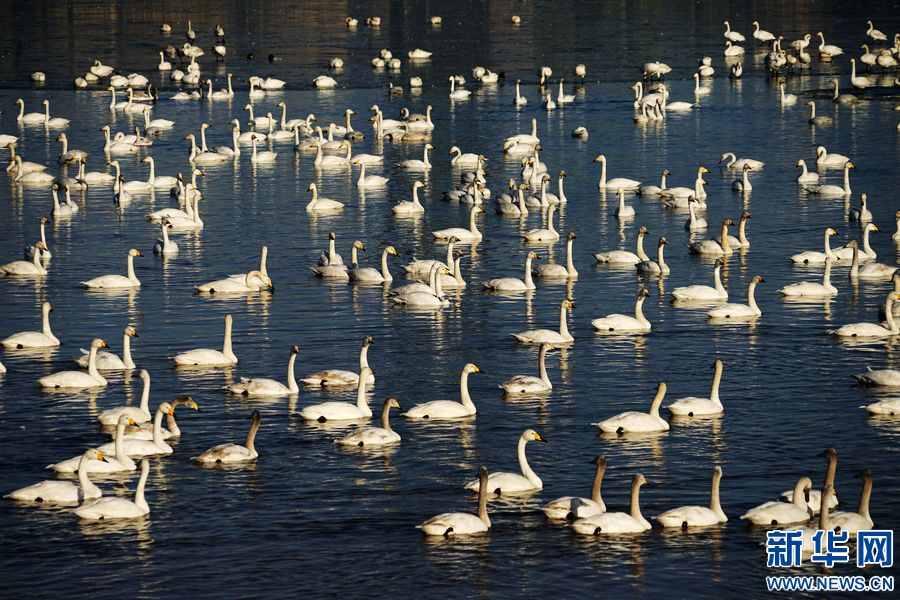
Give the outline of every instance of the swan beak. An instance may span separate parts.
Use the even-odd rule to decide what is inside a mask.
[[[134,419],[129,417],[128,420],[128,424],[131,426],[136,426],[137,424]]]
[[[191,408],[198,412],[201,412],[199,405],[195,402],[193,402],[190,404],[190,408]]]
[[[136,331],[132,331],[129,335],[136,338],[140,337],[138,332]]]
[[[548,443],[548,440],[536,432],[535,432],[534,436],[534,440],[540,442],[544,443]]]
[[[102,452],[97,452],[97,457],[95,458],[99,461],[106,462],[108,462],[104,456]]]
[[[872,227],[872,231],[873,231],[877,232],[881,230],[877,227],[877,226],[873,224]]]

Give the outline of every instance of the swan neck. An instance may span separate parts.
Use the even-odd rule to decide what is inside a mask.
[[[525,266],[524,281],[526,288],[531,289],[535,288],[532,276],[532,259],[530,254],[526,259]]]
[[[525,449],[528,441],[523,437],[520,437],[517,448],[518,462],[523,475],[528,480],[537,487],[542,487],[542,481],[531,468],[527,460]]]
[[[123,362],[127,370],[128,369],[134,369],[135,365],[132,359],[130,345],[130,336],[126,334],[123,337]]]
[[[560,334],[563,338],[567,338],[571,337],[569,331],[567,323],[566,307],[565,303],[560,306],[559,329]]]
[[[415,185],[414,184],[412,192],[413,198],[413,204],[417,206],[421,206],[421,204],[418,196],[418,192],[419,186]]]
[[[654,417],[659,418],[659,410],[663,401],[664,397],[666,393],[666,389],[662,386],[660,386],[651,404],[649,414]]]
[[[51,330],[49,314],[49,310],[42,310],[42,333],[49,338],[57,341]]]
[[[636,247],[636,253],[638,257],[641,261],[645,261],[649,260],[649,256],[646,253],[644,249],[643,243],[644,233],[639,233],[637,238]]]
[[[255,453],[255,438],[258,430],[260,426],[260,418],[254,418],[250,429],[246,437],[244,445],[251,453]]]
[[[296,353],[292,353],[289,359],[287,370],[287,375],[286,377],[288,385],[287,386],[291,393],[295,393],[299,391],[299,388],[295,378],[294,371],[294,367],[297,354]]]
[[[233,352],[232,345],[232,324],[231,320],[226,321],[223,343],[223,353],[229,360],[236,361],[237,359]]]
[[[477,205],[474,205],[470,212],[470,232],[476,236],[480,234],[480,233],[477,227],[476,220],[476,216],[478,209]]]
[[[91,377],[98,381],[103,382],[107,381],[100,374],[97,368],[96,362],[98,349],[92,343],[91,349],[89,355],[88,368],[88,372]]]
[[[849,168],[845,164],[844,170],[843,185],[844,193],[848,195],[851,193],[851,190],[849,182]],[[864,234],[864,240],[867,238]]]
[[[362,414],[368,417],[372,415],[371,411],[368,405],[366,394],[366,380],[368,376],[368,371],[361,371],[358,378],[357,395],[356,405]]]
[[[605,463],[600,463],[597,468],[593,479],[591,491],[591,499],[598,504],[603,504],[601,493],[601,487],[606,467]]]
[[[566,269],[570,277],[578,274],[574,266],[573,257],[573,246],[574,240],[570,238],[567,242],[566,261]]]
[[[389,270],[388,263],[388,251],[384,250],[382,253],[381,262],[381,272],[382,276],[385,281],[392,281],[393,278]]]
[[[872,520],[869,513],[869,506],[873,485],[873,481],[871,476],[865,476],[858,506],[857,513],[867,520],[871,522]]]
[[[390,420],[389,416],[390,412],[390,405],[386,402],[382,408],[381,419],[381,427],[388,432],[392,433],[393,431],[390,424]]]
[[[136,276],[134,272],[134,255],[129,254],[127,261],[127,276],[130,281],[134,283],[140,283]]]
[[[546,354],[547,350],[546,346],[542,345],[539,351],[538,362],[539,370],[539,374],[540,378],[545,385],[552,387],[551,382],[548,375],[546,365]]]
[[[83,455],[79,462],[77,473],[80,487],[82,491],[82,495],[83,499],[94,497],[103,494],[96,485],[91,482],[88,473],[88,464],[90,459],[86,456]]]
[[[748,290],[748,306],[753,310],[756,315],[761,315],[761,311],[758,306],[755,300],[755,296],[756,282],[754,281],[749,285]]]
[[[474,413],[476,408],[471,398],[468,387],[468,381],[469,373],[467,369],[464,369],[460,377],[460,388],[461,404],[470,411]]]
[[[723,224],[722,226],[720,239],[722,248],[725,254],[731,254],[732,250],[730,244],[730,240],[728,234],[728,225]]]
[[[717,292],[722,293],[726,292],[723,284],[721,278],[721,267],[717,266],[714,270],[714,286]]]
[[[142,466],[141,475],[136,489],[134,502],[140,509],[146,513],[149,513],[149,507],[145,498],[145,490],[147,481],[149,474],[149,462],[148,464],[145,458]]]
[[[369,348],[368,344],[364,344],[361,349],[359,359],[359,368],[361,372],[365,368],[369,368],[369,365],[367,357]]]
[[[606,161],[604,158],[601,162],[601,176],[599,182],[599,187],[605,187],[606,183],[607,175],[606,165]]]
[[[631,495],[630,514],[633,519],[643,524],[647,523],[643,517],[640,508],[639,498],[640,494],[640,484],[637,480],[632,483]]]
[[[353,268],[357,268],[358,266],[358,255],[356,246],[354,245],[351,250],[351,267]]]
[[[479,492],[478,497],[478,511],[477,515],[486,526],[490,528],[491,524],[487,510],[487,477],[480,478]]]
[[[636,300],[635,307],[635,319],[645,326],[649,324],[649,321],[645,317],[642,310],[642,306],[644,301],[644,297],[640,297]]]
[[[870,230],[867,226],[863,232],[863,250],[867,255],[871,257],[875,254],[871,247],[869,242],[870,236]]]
[[[718,470],[713,475],[711,486],[710,495],[710,509],[721,519],[725,519],[727,518],[721,506],[720,497],[720,484],[721,476]]]
[[[894,303],[894,295],[889,295],[885,305],[886,315],[886,321],[887,327],[892,333],[896,333],[900,332],[900,328],[896,322],[894,317],[892,308]]]
[[[723,373],[723,367],[721,362],[716,362],[715,371],[710,392],[710,400],[719,405],[720,406],[722,405],[719,394],[719,390]]]
[[[153,426],[153,441],[156,445],[160,446],[164,443],[162,436],[162,420],[165,413],[164,413],[162,409],[158,409],[154,417]]]
[[[858,279],[859,261],[859,252],[858,247],[853,247],[853,253],[850,272],[849,273],[849,279]]]

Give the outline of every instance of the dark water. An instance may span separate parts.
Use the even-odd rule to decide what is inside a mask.
[[[133,118],[108,111],[108,92],[70,89],[95,57],[126,72],[144,72],[169,96],[175,88],[155,70],[158,49],[181,38],[188,17],[207,48],[216,16],[225,27],[230,56],[223,65],[202,57],[203,74],[219,82],[232,70],[239,90],[233,102],[159,103],[153,114],[177,122],[150,150],[160,175],[188,172],[186,135],[207,120],[214,145],[229,143],[229,118],[245,119],[246,77],[271,74],[289,82],[285,91],[256,102],[257,115],[286,100],[291,118],[314,112],[324,124],[353,108],[367,137],[353,152],[384,152],[386,164],[421,154],[421,145],[376,144],[363,116],[375,102],[392,118],[402,107],[434,106],[433,167],[423,197],[427,213],[419,219],[394,219],[388,206],[407,197],[414,175],[386,168],[387,190],[357,192],[356,173],[320,172],[282,144],[276,165],[205,167],[202,234],[177,236],[181,254],[163,261],[150,252],[158,231],[142,216],[174,202],[162,193],[117,210],[106,188],[89,189],[75,218],[50,225],[51,273],[41,282],[0,280],[0,335],[39,327],[39,304],[50,299],[61,348],[44,356],[7,353],[0,358],[10,371],[0,381],[2,493],[50,476],[42,467],[106,440],[94,427],[100,411],[140,399],[136,373],[115,374],[98,394],[43,393],[34,382],[43,375],[72,367],[70,359],[98,335],[120,352],[123,326],[137,326],[134,359],[153,376],[151,406],[182,393],[195,397],[204,412],[178,415],[183,433],[173,455],[153,460],[147,494],[152,516],[129,524],[83,524],[65,509],[37,509],[0,502],[4,594],[91,596],[253,596],[439,593],[460,596],[662,594],[762,593],[765,574],[764,532],[746,528],[736,517],[809,474],[819,486],[826,464],[817,454],[832,445],[840,456],[836,486],[844,509],[856,507],[858,469],[871,468],[876,479],[871,512],[879,528],[900,527],[899,420],[869,418],[857,406],[891,395],[854,388],[851,374],[900,364],[897,340],[848,347],[826,333],[841,324],[874,320],[889,288],[885,282],[849,286],[844,268],[833,273],[841,294],[830,303],[786,303],[774,291],[790,282],[819,279],[819,270],[791,267],[789,254],[820,247],[824,227],[839,229],[835,246],[861,235],[845,215],[865,191],[881,233],[871,237],[880,262],[896,264],[899,250],[890,240],[897,201],[898,94],[887,87],[867,91],[870,102],[833,109],[828,81],[837,74],[849,89],[846,59],[786,77],[788,91],[817,101],[820,113],[835,117],[835,127],[810,129],[805,106],[781,110],[759,53],[749,41],[743,81],[731,83],[721,53],[721,21],[727,17],[748,39],[753,18],[789,40],[823,29],[828,40],[856,56],[870,15],[890,37],[900,26],[896,3],[882,3],[875,14],[858,14],[856,3],[487,3],[357,3],[326,5],[195,3],[191,14],[178,3],[17,3],[0,18],[2,132],[21,136],[18,150],[26,159],[51,165],[58,152],[55,132],[18,127],[13,117],[17,96],[33,111],[47,97],[53,113],[73,119],[66,132],[73,146],[90,151],[89,170],[103,169],[101,125],[127,131]],[[496,386],[511,375],[534,373],[536,349],[517,345],[508,334],[532,327],[555,327],[565,286],[541,284],[531,297],[512,299],[483,294],[478,281],[522,274],[521,231],[540,226],[536,212],[523,224],[487,213],[478,219],[486,238],[463,264],[469,286],[443,311],[415,313],[395,308],[376,287],[323,283],[309,273],[332,230],[346,261],[354,238],[368,244],[367,266],[389,242],[401,252],[392,272],[412,256],[444,256],[429,231],[467,223],[468,208],[442,203],[439,195],[459,177],[446,161],[449,145],[488,156],[491,188],[517,175],[517,164],[500,153],[503,138],[528,129],[535,116],[550,172],[566,169],[569,203],[557,218],[561,232],[577,232],[572,348],[550,354],[551,396],[505,401]],[[260,402],[231,396],[221,387],[238,376],[282,377],[289,347],[300,344],[297,376],[326,367],[354,368],[363,336],[376,338],[369,357],[378,376],[370,404],[394,394],[404,406],[458,395],[458,371],[469,361],[487,372],[469,378],[478,420],[444,424],[393,423],[404,441],[388,451],[344,451],[330,443],[346,430],[305,425],[294,411],[331,398],[353,400],[354,392],[302,391],[296,399]],[[757,296],[764,315],[754,325],[712,326],[699,310],[672,308],[668,294],[675,286],[710,282],[711,262],[687,255],[683,213],[665,209],[658,201],[629,198],[638,216],[621,226],[612,213],[616,198],[597,193],[595,154],[607,155],[610,174],[656,183],[663,167],[673,172],[669,185],[690,185],[698,164],[708,166],[709,224],[751,210],[750,251],[730,258],[724,280],[737,303],[754,274],[766,277]],[[689,534],[654,531],[636,538],[586,540],[546,521],[537,507],[560,495],[588,493],[594,456],[610,459],[603,495],[611,510],[627,510],[629,478],[639,470],[651,481],[640,496],[645,517],[682,504],[706,504],[710,466],[721,464],[727,526]],[[439,511],[476,509],[463,487],[480,466],[515,471],[515,439],[529,426],[551,441],[528,446],[529,460],[546,487],[531,498],[491,503],[492,532],[471,540],[427,541],[413,526]],[[669,398],[706,394],[715,357],[724,360],[723,418],[640,439],[603,440],[589,424],[625,410],[646,410],[657,380],[669,382]],[[656,59],[670,63],[672,100],[692,100],[694,65],[705,54],[713,57],[716,75],[700,109],[647,127],[633,124],[630,86],[641,63]],[[0,185],[0,258],[13,261],[37,236],[37,220],[51,209],[48,190],[10,184]],[[852,199],[814,199],[798,194],[794,164],[799,157],[811,164],[818,144],[853,158]],[[588,253],[631,246],[638,226],[649,227],[648,250],[665,234],[672,274],[661,281],[596,267]],[[265,242],[276,293],[221,301],[193,296],[191,286],[253,267]],[[263,413],[258,462],[241,468],[202,469],[188,459],[214,444],[243,439],[253,408]],[[234,314],[237,368],[176,373],[167,357],[186,349],[219,345],[223,315]],[[548,115],[539,107],[535,73],[543,64],[566,76],[577,62],[587,64],[589,78],[574,104]],[[593,334],[590,319],[630,310],[639,284],[652,291],[644,309],[654,328],[648,336],[609,339]],[[131,246],[146,252],[135,267],[144,287],[132,294],[85,293],[77,282],[100,274],[124,272],[124,255]],[[731,192],[732,175],[715,169],[719,155],[728,150],[767,162],[747,199]],[[470,101],[449,102],[446,78],[480,64],[505,73],[507,84],[478,87]],[[340,216],[310,218],[304,210],[309,181],[348,205]],[[336,55],[346,60],[336,92],[316,92],[310,83]],[[387,80],[405,85],[413,73],[426,79],[421,93],[388,99]],[[404,59],[399,76],[368,65],[381,47]],[[345,15],[382,15],[382,27],[346,31]],[[132,493],[137,477],[100,481],[105,493]],[[128,179],[147,178],[139,157],[119,158]],[[523,78],[529,106],[517,112],[512,105],[514,79]],[[404,54],[417,46],[436,52],[430,63],[410,65]],[[45,86],[33,87],[28,75],[39,68],[48,74]],[[578,124],[591,130],[587,142],[569,138]],[[566,246],[557,242],[551,255],[563,263]],[[157,32],[163,20],[174,25],[171,37]],[[430,14],[443,14],[442,28],[428,25]],[[521,28],[508,23],[513,12],[524,17]]]

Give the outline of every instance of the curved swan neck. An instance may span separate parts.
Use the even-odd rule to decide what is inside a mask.
[[[100,496],[102,493],[98,487],[90,481],[88,474],[88,464],[90,459],[85,453],[79,461],[77,473],[80,487],[81,487],[83,499]]]
[[[870,228],[866,227],[863,232],[863,251],[870,257],[875,255],[875,254],[869,243],[870,235]]]
[[[631,517],[642,524],[646,524],[647,522],[643,517],[640,508],[639,497],[641,484],[639,480],[635,479],[632,484],[631,495],[630,513]]]
[[[748,289],[748,305],[757,315],[761,315],[761,311],[758,306],[755,300],[755,290],[757,285],[758,284],[754,281],[749,284]]]
[[[478,236],[480,233],[477,227],[476,221],[476,217],[478,210],[478,206],[474,205],[470,212],[470,232]]]
[[[721,506],[720,497],[720,482],[722,475],[721,469],[714,469],[712,480],[710,494],[710,509],[721,519],[727,518]]]
[[[728,225],[723,223],[721,230],[720,243],[722,247],[725,254],[731,254],[732,251],[728,234]]]
[[[527,215],[529,212],[525,203],[524,194],[524,189],[520,187],[518,191],[518,206],[520,211],[520,215],[523,216]]]
[[[469,372],[467,369],[463,369],[460,378],[460,388],[461,404],[469,410],[474,412],[476,408],[471,398],[468,387],[468,382]]]
[[[478,511],[477,515],[488,528],[491,525],[487,510],[487,485],[488,479],[486,469],[479,476],[480,481],[478,499]]]
[[[149,513],[149,507],[145,498],[145,489],[149,474],[149,463],[147,459],[143,459],[141,465],[141,475],[136,490],[134,503],[142,510]]]
[[[545,362],[547,349],[546,345],[542,344],[539,350],[538,361],[539,370],[539,374],[540,378],[545,385],[552,387],[547,371]]]
[[[667,387],[663,384],[660,384],[653,400],[650,407],[649,414],[654,417],[659,418],[659,410],[665,396]]]
[[[873,485],[872,475],[867,473],[863,475],[863,485],[858,506],[857,513],[869,521],[872,520],[869,513],[869,506]]]
[[[135,275],[134,270],[134,256],[129,253],[127,261],[127,276],[130,281],[133,282],[139,283],[139,281]]]
[[[844,168],[843,181],[843,187],[844,193],[848,195],[851,194],[851,190],[849,182],[849,174],[850,168],[846,164]]]
[[[153,426],[153,440],[154,444],[158,445],[162,445],[164,441],[162,437],[162,420],[165,413],[161,407],[156,412],[154,417]]]
[[[749,241],[746,235],[746,228],[747,220],[746,218],[742,218],[739,224],[738,233],[739,233],[738,238],[742,245],[746,245]]]
[[[601,174],[598,187],[605,188],[607,177],[606,160],[604,156],[600,161],[601,165]]]
[[[385,402],[382,409],[381,416],[381,427],[388,432],[392,433],[393,431],[390,424],[390,420],[389,416],[391,407],[389,402]]]
[[[246,437],[244,445],[251,453],[255,452],[255,438],[259,429],[261,420],[258,413],[254,413],[253,421]]]
[[[570,277],[578,274],[574,266],[573,257],[573,247],[574,239],[569,238],[567,242],[566,261],[566,266],[567,272]]]
[[[822,491],[820,506],[819,523],[819,529],[830,529],[830,501],[833,495],[833,486],[829,485]]]
[[[524,270],[524,281],[526,288],[531,289],[535,287],[532,276],[532,257],[530,252],[526,258]]]
[[[561,337],[567,338],[571,337],[569,331],[567,323],[567,318],[566,311],[567,309],[566,302],[563,302],[560,308],[559,325],[559,329]]]
[[[421,204],[418,196],[418,192],[419,186],[417,185],[413,185],[412,195],[413,197],[413,204],[417,206],[421,206]]]
[[[381,263],[381,272],[382,276],[385,281],[392,281],[393,278],[389,270],[388,263],[388,250],[386,249],[382,252]]]
[[[46,308],[42,308],[42,333],[49,338],[58,341],[56,337],[53,334],[51,330],[49,314],[51,309],[48,307]]]
[[[356,404],[357,408],[366,416],[371,416],[372,413],[368,405],[366,394],[366,380],[370,372],[368,369],[362,369],[358,377],[357,395]]]
[[[299,391],[299,388],[295,378],[294,371],[294,367],[297,354],[296,352],[292,352],[291,356],[290,356],[287,368],[287,387],[291,393],[295,393]]]
[[[725,289],[721,279],[721,266],[717,265],[714,270],[714,286],[717,292],[722,293],[726,292],[726,289]]]
[[[97,368],[96,362],[98,349],[93,343],[90,350],[88,365],[88,371],[89,375],[95,379],[102,382],[107,381],[100,374]]]
[[[641,261],[645,261],[649,260],[649,256],[646,253],[643,246],[643,239],[645,234],[643,232],[639,232],[637,237],[636,246],[636,253],[638,257]]]
[[[658,261],[657,259],[658,264],[663,272],[667,267],[664,258],[664,254],[665,244],[660,244],[658,247]]]
[[[644,296],[639,296],[635,304],[635,319],[643,325],[648,325],[649,321],[645,317],[642,310],[642,306],[645,298]]]
[[[236,361],[237,359],[233,352],[232,345],[232,319],[226,319],[223,343],[223,349],[222,351],[225,356],[231,360]]]
[[[525,437],[520,437],[517,449],[518,462],[523,475],[528,480],[537,487],[542,487],[542,481],[531,468],[527,460],[525,451],[527,440]]]
[[[361,372],[364,368],[369,368],[369,364],[367,358],[369,348],[369,344],[365,343],[362,347],[360,352],[359,361],[359,368]]]
[[[128,369],[135,369],[135,364],[132,359],[130,345],[130,336],[127,334],[123,334],[123,362],[127,370]]]
[[[601,487],[607,464],[605,460],[601,460],[598,464],[592,483],[591,494],[591,499],[598,504],[602,504]]]
[[[825,266],[823,274],[823,279],[822,283],[823,287],[832,291],[836,291],[836,288],[832,285],[831,281],[831,277],[832,261],[826,260]]]
[[[719,390],[724,368],[722,361],[716,361],[715,366],[715,370],[710,392],[710,400],[711,400],[720,406],[722,405],[719,395]]]

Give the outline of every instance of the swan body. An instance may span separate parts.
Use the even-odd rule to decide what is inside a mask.
[[[810,490],[812,483],[809,477],[802,477],[796,484],[792,494],[792,500],[786,502],[780,501],[772,501],[766,502],[749,510],[739,517],[747,521],[755,525],[766,526],[779,526],[806,522],[811,518],[812,513],[804,498],[804,493]]]
[[[233,318],[230,314],[225,316],[225,331],[222,351],[204,348],[191,350],[179,354],[171,358],[176,365],[187,366],[226,366],[238,363],[238,359],[232,350],[232,330]]]
[[[601,496],[601,487],[603,478],[607,465],[607,459],[601,456],[593,461],[597,466],[593,481],[590,498],[566,496],[558,498],[544,505],[541,510],[549,518],[555,520],[575,520],[594,516],[606,512],[606,506]]]
[[[593,161],[601,163],[601,176],[598,182],[598,188],[610,190],[616,190],[620,189],[630,191],[638,189],[641,185],[639,181],[633,180],[626,178],[619,177],[607,180],[606,171],[607,160],[605,156],[601,154],[596,157]]]
[[[127,256],[127,276],[114,274],[101,276],[85,281],[81,282],[81,286],[91,289],[126,289],[140,287],[142,282],[135,276],[133,263],[134,257],[142,256],[141,251],[134,249],[130,249]]]
[[[150,376],[147,371],[142,369],[139,374],[143,382],[143,386],[141,398],[139,406],[120,406],[103,412],[97,416],[97,420],[103,425],[108,426],[117,424],[120,417],[124,415],[132,420],[135,424],[139,425],[150,421],[151,417],[149,410],[150,380]]]
[[[651,331],[651,324],[644,316],[642,310],[643,303],[649,293],[646,289],[642,288],[638,294],[635,306],[635,316],[624,315],[620,314],[612,314],[602,318],[594,319],[591,324],[597,332],[614,333],[645,333]]]
[[[9,349],[46,348],[59,347],[60,341],[53,333],[50,326],[49,314],[53,310],[51,304],[46,301],[42,303],[42,331],[26,331],[13,334],[0,341],[0,345]]]
[[[660,382],[649,412],[627,411],[592,425],[604,432],[618,434],[669,431],[669,424],[659,416],[659,409],[666,393],[667,387],[664,382]]]
[[[101,339],[93,339],[91,346],[87,373],[80,371],[62,371],[38,379],[38,384],[45,389],[55,389],[78,390],[105,387],[108,382],[99,372],[96,365],[96,356],[99,349],[108,345]]]
[[[891,337],[900,334],[900,326],[894,319],[892,307],[895,301],[900,300],[900,294],[893,292],[889,293],[885,302],[885,316],[886,320],[885,324],[865,322],[845,325],[832,332],[839,337],[848,337],[871,338],[875,339]]]
[[[305,384],[314,386],[325,387],[336,387],[343,386],[358,385],[359,381],[359,374],[351,371],[335,369],[328,369],[310,374],[301,380]],[[370,368],[367,358],[369,347],[375,342],[371,336],[366,336],[363,340],[359,357],[359,370],[369,369],[365,384],[370,385],[375,382],[374,374]]]
[[[490,529],[491,523],[487,511],[487,482],[489,478],[489,473],[483,465],[479,471],[479,482],[484,485],[479,485],[478,504],[478,514],[454,512],[438,514],[417,526],[424,534],[431,536],[441,536],[446,537],[484,533]]]
[[[250,397],[274,397],[297,393],[300,390],[294,376],[294,365],[296,357],[299,352],[299,347],[295,345],[291,349],[287,372],[287,385],[275,380],[263,378],[252,378],[248,379],[242,378],[239,383],[233,383],[225,387],[232,393]]]
[[[668,510],[659,515],[655,518],[663,527],[671,528],[707,527],[727,522],[727,517],[721,507],[719,496],[719,489],[722,472],[721,467],[717,466],[713,468],[709,506],[684,506]]]
[[[432,234],[435,239],[443,240],[455,237],[462,242],[479,242],[482,238],[482,234],[478,229],[476,223],[476,216],[478,212],[483,212],[483,208],[477,205],[473,205],[470,210],[470,225],[469,229],[464,229],[458,227],[433,231]]]
[[[96,356],[96,366],[98,370],[113,370],[118,371],[132,369],[136,366],[132,359],[130,349],[130,342],[132,337],[137,338],[139,335],[136,329],[131,326],[125,328],[123,336],[123,354],[122,359],[112,352],[104,351],[98,352]],[[81,368],[89,368],[90,352],[81,348],[82,355],[74,360]]]
[[[748,286],[748,304],[729,303],[718,306],[706,313],[710,319],[727,319],[731,320],[752,319],[761,316],[761,311],[756,303],[754,294],[757,284],[764,282],[763,277],[756,275]]]
[[[152,438],[148,440],[136,438],[124,439],[121,443],[121,448],[117,445],[120,441],[117,428],[117,438],[115,442],[105,444],[99,447],[100,451],[109,452],[116,451],[116,457],[120,460],[119,448],[130,458],[137,458],[162,454],[173,454],[173,449],[164,439],[162,433],[162,420],[165,415],[174,416],[174,408],[171,403],[163,402],[159,406],[154,415],[152,434]],[[120,416],[120,421],[126,416]],[[130,470],[134,469],[133,465]]]
[[[398,401],[393,397],[388,397],[384,403],[381,416],[381,427],[362,427],[339,439],[335,443],[345,446],[360,447],[378,447],[396,443],[401,441],[400,435],[395,432],[390,425],[389,414],[391,408],[401,409]]]
[[[874,522],[869,513],[869,505],[873,484],[872,472],[866,468],[859,477],[862,479],[863,483],[858,507],[856,512],[847,512],[843,511],[829,512],[828,517],[830,521],[830,526],[839,531],[845,531],[854,536],[860,530],[868,530],[874,528]]]
[[[243,280],[234,277],[230,277],[223,279],[210,282],[199,285],[194,288],[198,293],[209,294],[218,294],[241,293],[251,292],[266,289],[274,289],[274,286],[270,278],[259,271],[254,270],[245,274]]]
[[[730,243],[731,241],[728,232],[728,227],[735,224],[731,219],[725,219],[722,224],[721,233],[718,239],[708,239],[691,242],[688,246],[689,253],[708,256],[726,256],[734,253]]]
[[[645,532],[652,528],[651,524],[642,516],[639,503],[639,497],[640,487],[648,483],[643,474],[635,474],[632,480],[630,513],[618,512],[605,512],[576,520],[572,524],[572,529],[577,533],[583,535],[611,535],[634,534]]]
[[[566,262],[565,266],[553,263],[540,265],[535,268],[535,274],[539,277],[546,279],[570,279],[574,280],[578,278],[578,273],[574,266],[573,257],[573,243],[576,238],[575,232],[570,232],[567,236]]]
[[[468,388],[468,378],[471,373],[481,373],[480,367],[471,363],[467,363],[462,370],[460,378],[460,401],[438,400],[416,405],[401,415],[414,420],[448,420],[467,418],[475,415],[477,411],[476,407],[471,398]]]
[[[145,488],[149,473],[149,462],[145,458],[141,462],[141,473],[133,501],[118,497],[103,497],[90,503],[86,503],[73,511],[76,515],[85,520],[110,520],[139,518],[150,514],[150,509],[145,499]]]
[[[546,329],[535,329],[513,334],[512,335],[518,342],[526,344],[540,344],[547,342],[556,345],[565,345],[574,341],[574,337],[570,334],[567,323],[566,315],[567,309],[572,309],[574,305],[572,301],[567,298],[562,301],[560,306],[559,325],[559,330],[557,331]]]
[[[819,183],[820,177],[818,173],[808,171],[807,166],[804,160],[801,159],[797,161],[796,167],[801,169],[801,173],[796,180],[801,186],[809,184],[815,185]]]
[[[837,235],[837,231],[832,228],[826,228],[824,235],[824,252],[812,251],[807,251],[790,256],[790,260],[795,264],[824,264],[829,258],[834,259],[839,259],[832,251],[830,247],[830,236]]]
[[[306,206],[306,212],[330,212],[342,210],[345,204],[335,200],[327,198],[320,198],[318,195],[318,189],[316,183],[310,183],[307,190],[311,192],[311,200]]]
[[[750,158],[739,158],[732,152],[727,152],[722,154],[719,161],[720,164],[726,161],[725,168],[730,170],[739,171],[744,170],[745,166],[754,171],[760,170],[765,166],[764,162]]]
[[[552,383],[549,378],[546,369],[545,358],[547,351],[552,350],[553,346],[548,343],[541,343],[538,356],[539,377],[520,375],[515,376],[507,380],[499,386],[507,395],[530,394],[548,392],[552,390]]]
[[[259,455],[255,447],[255,438],[261,422],[261,416],[258,410],[254,410],[251,416],[251,426],[243,445],[239,444],[229,443],[215,446],[191,459],[202,464],[235,464],[248,462],[256,459]]]
[[[327,402],[306,407],[298,413],[304,420],[321,422],[332,421],[341,421],[367,419],[372,417],[372,412],[368,405],[366,394],[366,387],[365,383],[371,371],[368,367],[362,367],[357,388],[357,399],[355,404],[344,402]]]
[[[79,480],[77,484],[69,481],[47,480],[13,491],[4,497],[23,502],[54,504],[75,504],[101,497],[103,492],[90,481],[86,466],[89,460],[106,461],[104,455],[98,449],[89,449],[79,458],[78,476]]]
[[[838,295],[838,290],[835,286],[831,284],[830,277],[833,258],[826,258],[822,283],[814,282],[802,282],[788,285],[778,291],[784,296],[793,297],[803,297],[828,298]]]
[[[686,397],[678,399],[667,407],[673,415],[693,417],[696,416],[704,416],[720,414],[724,411],[719,395],[719,389],[724,366],[721,360],[717,360],[712,364],[715,370],[709,398],[693,397]]]
[[[381,270],[370,268],[361,268],[357,266],[351,267],[348,271],[348,275],[351,280],[356,282],[371,283],[383,283],[392,281],[393,278],[389,270],[387,257],[390,255],[396,256],[398,254],[396,250],[393,246],[386,246],[382,253],[381,262]]]
[[[21,277],[43,277],[48,273],[47,269],[41,264],[40,259],[42,252],[47,249],[46,245],[42,242],[38,242],[33,246],[32,261],[19,260],[0,265],[0,276]]]
[[[639,263],[650,259],[643,249],[643,237],[649,233],[646,227],[639,228],[636,243],[636,253],[619,250],[592,254],[598,263],[616,265],[635,265]]]
[[[425,210],[418,197],[418,190],[425,185],[420,181],[416,181],[413,183],[412,194],[412,201],[404,201],[392,206],[392,212],[397,215],[422,214],[426,211]],[[362,178],[363,171],[360,176]]]
[[[694,285],[676,288],[672,291],[672,295],[675,300],[688,302],[691,301],[724,301],[728,299],[728,292],[724,287],[721,280],[721,270],[724,264],[722,260],[718,259],[715,264],[713,278],[714,276],[714,286]]]
[[[667,243],[666,237],[659,240],[658,247],[658,253],[657,260],[645,260],[640,262],[635,265],[637,272],[641,275],[653,275],[658,276],[663,275],[667,275],[672,271],[666,263],[664,259],[664,249]]]
[[[865,373],[854,375],[855,378],[860,385],[882,387],[900,387],[900,370],[889,369],[875,370],[869,368]]]
[[[538,254],[530,251],[526,257],[524,276],[524,280],[512,278],[505,278],[493,279],[483,282],[483,286],[487,289],[495,291],[514,292],[519,292],[536,289],[536,287],[533,281],[532,274],[532,261],[540,258]]]
[[[536,430],[526,429],[519,438],[517,448],[518,461],[521,473],[501,472],[492,472],[485,483],[480,479],[467,483],[465,487],[471,491],[480,493],[483,483],[488,492],[497,496],[525,494],[540,490],[544,487],[541,480],[531,468],[526,458],[525,449],[529,441],[547,442]]]

